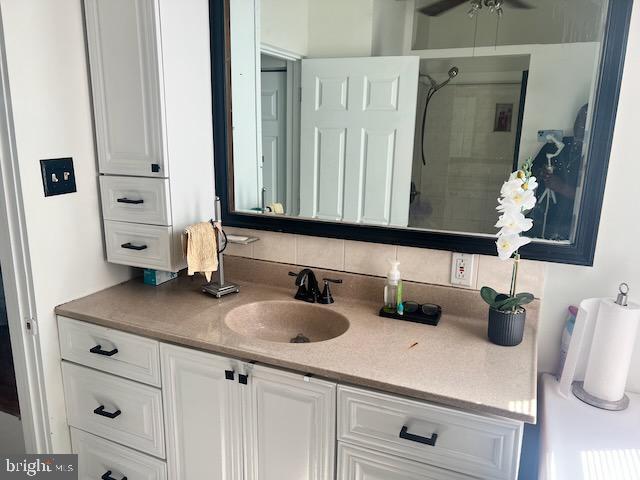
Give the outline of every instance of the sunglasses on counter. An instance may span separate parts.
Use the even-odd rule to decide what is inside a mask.
[[[404,310],[404,314],[409,314],[419,312],[427,316],[439,316],[441,313],[441,308],[439,305],[427,303],[425,304],[421,304],[412,301],[403,302]]]

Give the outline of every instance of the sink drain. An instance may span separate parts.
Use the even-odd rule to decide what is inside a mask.
[[[303,333],[299,333],[298,335],[290,340],[290,343],[310,343],[310,339],[302,334]]]

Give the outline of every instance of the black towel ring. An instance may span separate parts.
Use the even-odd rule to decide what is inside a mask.
[[[221,233],[224,240],[224,245],[221,249],[220,246],[220,242],[218,242],[217,251],[218,255],[222,253],[226,250],[228,243],[227,235],[226,234],[222,228],[220,228],[219,231]],[[211,220],[209,221],[214,229],[214,231],[218,231],[212,218]]]

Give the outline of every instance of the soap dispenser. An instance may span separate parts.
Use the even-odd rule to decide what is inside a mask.
[[[390,260],[391,268],[388,273],[387,276],[384,289],[384,311],[388,313],[396,313],[398,305],[402,303],[402,284],[401,275],[398,266],[401,263],[395,260]]]

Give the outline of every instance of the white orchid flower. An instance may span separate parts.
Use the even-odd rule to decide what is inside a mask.
[[[500,192],[501,196],[506,197],[510,197],[519,192],[524,191],[522,187],[523,187],[523,182],[520,178],[515,178],[509,180],[503,184]]]
[[[533,190],[519,190],[521,191],[516,191],[510,195],[498,200],[499,204],[496,210],[503,211],[510,210],[512,207],[518,211],[525,211],[530,210],[535,207],[536,199]]]
[[[499,218],[499,219],[495,226],[496,227],[502,229],[498,232],[497,236],[518,234],[531,229],[533,225],[532,219],[527,218],[519,211],[505,211]]]
[[[537,189],[538,185],[536,177],[532,176],[524,183],[523,184],[523,189],[525,190],[534,191]]]
[[[499,236],[496,242],[498,254],[501,260],[506,260],[510,258],[518,249],[527,244],[531,242],[531,239],[526,237],[522,237],[516,234],[511,235],[503,235]]]

